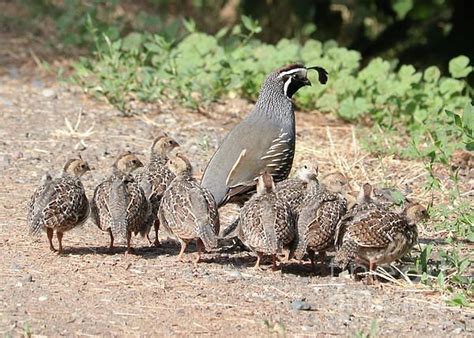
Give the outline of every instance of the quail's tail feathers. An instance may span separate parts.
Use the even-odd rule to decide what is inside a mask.
[[[268,248],[272,254],[279,253],[282,251],[282,247],[281,243],[278,239],[276,232],[275,226],[276,216],[275,212],[271,206],[270,206],[263,209],[262,214],[262,218],[263,228]]]
[[[126,187],[122,180],[115,180],[112,184],[110,192],[109,201],[109,208],[111,219],[111,228],[113,235],[125,239],[127,235],[128,225],[127,215],[128,199]]]
[[[207,250],[217,247],[217,235],[214,231],[211,223],[212,221],[209,215],[209,207],[205,198],[198,191],[194,191],[195,193],[190,193],[190,200],[192,208],[193,213],[195,217],[196,225],[196,231],[198,236],[203,242]]]
[[[38,235],[41,231],[43,227],[43,218],[44,216],[43,211],[49,203],[55,190],[52,181],[52,176],[48,173],[43,177],[43,183],[41,187],[34,194],[31,202],[28,218],[29,227],[29,231],[31,235]]]

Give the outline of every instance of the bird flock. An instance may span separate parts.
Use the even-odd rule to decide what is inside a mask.
[[[164,132],[156,136],[151,145],[149,161],[144,165],[135,153],[127,152],[118,156],[112,166],[110,176],[96,187],[92,199],[88,200],[81,178],[90,168],[87,162],[80,157],[68,160],[57,177],[46,175],[29,202],[27,220],[31,234],[47,233],[50,249],[59,253],[63,252],[62,239],[65,232],[83,224],[88,218],[110,236],[110,250],[114,249],[115,238],[127,243],[126,255],[134,252],[131,243],[132,235],[140,234],[151,242],[149,235],[153,228],[155,235],[154,245],[159,246],[158,232],[163,230],[180,242],[181,249],[177,259],[182,260],[189,241],[196,240],[197,253],[192,262],[199,263],[203,252],[218,248],[222,237],[234,235],[258,257],[254,268],[259,269],[264,254],[272,256],[272,269],[278,269],[278,262],[301,261],[308,257],[314,270],[318,262],[322,273],[327,269],[326,251],[335,251],[333,263],[343,269],[355,264],[367,266],[371,272],[378,265],[388,264],[406,255],[417,241],[417,223],[427,217],[426,209],[419,204],[408,201],[402,210],[396,210],[394,203],[388,203],[374,193],[374,186],[364,183],[356,199],[350,198],[347,178],[341,173],[329,173],[320,177],[318,165],[314,160],[304,161],[297,167],[297,177],[287,178],[293,163],[294,135],[277,126],[268,132],[276,131],[275,137],[268,139],[268,145],[257,140],[247,144],[249,138],[240,138],[243,144],[239,149],[235,130],[239,131],[239,124],[217,151],[209,163],[201,183],[193,176],[193,166],[174,139]],[[265,86],[269,85],[291,103],[291,97],[301,86],[310,84],[306,77],[307,68],[301,65],[290,65],[270,74],[263,86],[256,107],[258,115],[259,100],[265,96]],[[238,218],[220,234],[219,206],[234,202],[241,206]],[[316,67],[321,79],[327,80],[327,74],[322,68]],[[249,154],[258,154],[260,161],[250,162]],[[54,231],[58,240],[58,251],[53,244]],[[264,140],[267,130],[259,129]],[[226,141],[230,139],[233,144],[225,148]]]

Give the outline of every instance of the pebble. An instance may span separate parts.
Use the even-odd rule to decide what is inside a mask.
[[[41,296],[37,299],[41,302],[45,301],[49,298],[46,296]]]
[[[57,95],[56,91],[50,88],[48,88],[41,91],[42,95],[46,98],[52,98],[57,96]]]
[[[294,300],[291,302],[291,306],[293,310],[300,311],[308,311],[312,310],[312,308],[310,304],[304,300]]]
[[[227,279],[232,280],[242,280],[243,278],[242,274],[239,271],[235,270],[236,271],[231,271],[229,274],[229,278]]]

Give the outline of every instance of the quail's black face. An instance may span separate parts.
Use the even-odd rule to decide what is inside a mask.
[[[290,99],[301,87],[306,86],[310,86],[311,84],[307,77],[307,70],[304,68],[295,68],[284,71],[281,71],[278,77],[280,78],[283,84],[283,90],[285,95]]]
[[[296,64],[280,69],[278,76],[278,79],[282,80],[284,94],[290,99],[301,87],[305,86],[309,86],[312,84],[307,77],[308,70],[312,69],[316,71],[318,74],[319,81],[323,84],[325,84],[327,80],[327,72],[322,68],[317,66],[313,67],[306,67],[300,64]]]

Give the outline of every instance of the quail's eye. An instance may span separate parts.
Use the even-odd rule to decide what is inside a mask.
[[[308,166],[306,165],[304,165],[304,169],[308,169]]]

